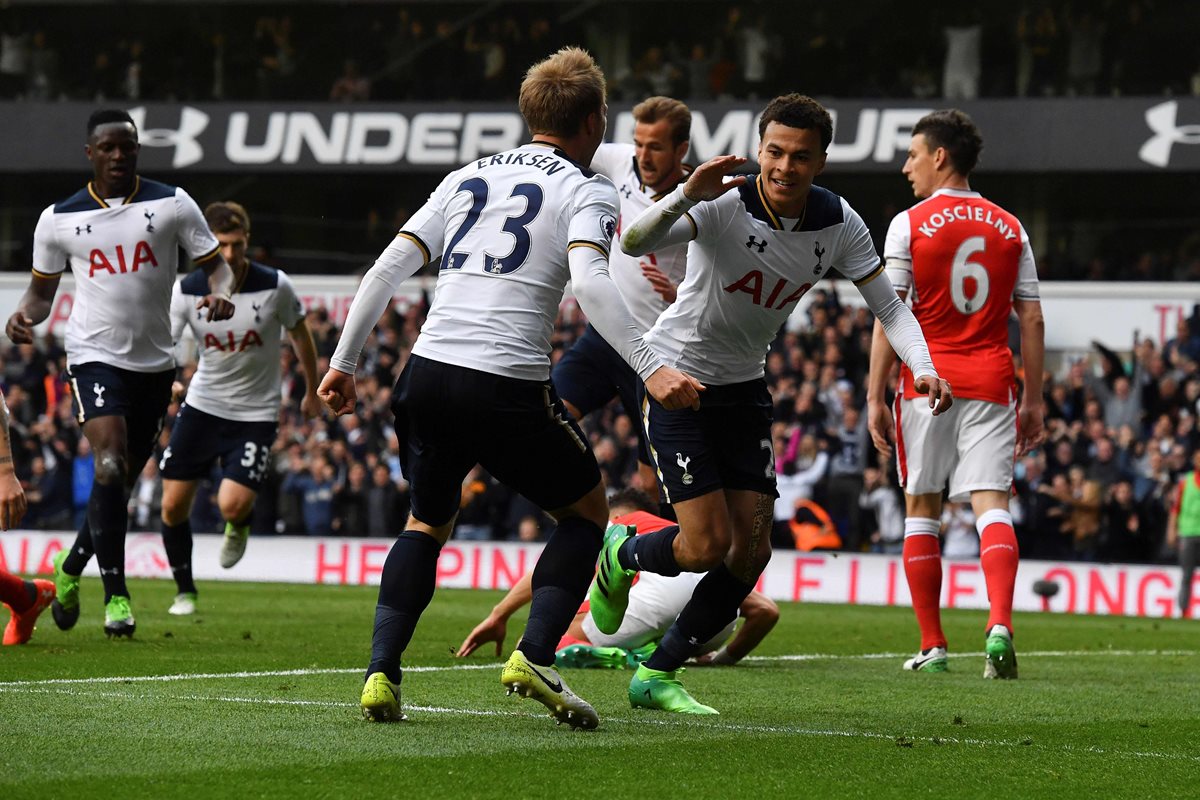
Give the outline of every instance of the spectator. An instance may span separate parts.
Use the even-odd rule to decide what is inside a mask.
[[[330,91],[329,100],[335,102],[364,102],[370,99],[370,80],[360,74],[358,62],[353,59],[346,59],[343,64],[342,74],[333,84]]]

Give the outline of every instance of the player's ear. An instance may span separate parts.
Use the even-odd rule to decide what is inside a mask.
[[[827,153],[822,152],[819,157],[817,161],[816,171],[815,169],[814,175],[818,175],[822,173],[826,165],[827,157]]]

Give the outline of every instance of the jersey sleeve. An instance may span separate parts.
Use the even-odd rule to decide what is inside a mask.
[[[51,277],[61,275],[68,265],[68,253],[59,245],[54,218],[54,211],[52,205],[43,211],[35,228],[33,252],[33,271],[40,275]]]
[[[883,268],[867,227],[859,215],[843,198],[842,203],[845,222],[843,223],[837,256],[834,264],[843,275],[858,285],[866,283],[882,272]]]
[[[1028,236],[1023,226],[1019,226],[1021,245],[1022,247],[1018,263],[1018,273],[1017,282],[1014,288],[1013,298],[1017,300],[1035,301],[1040,300],[1040,292],[1036,265],[1031,246]]]
[[[204,263],[218,255],[219,243],[209,227],[199,207],[193,198],[183,188],[177,188],[175,198],[178,222],[177,237],[180,246],[197,265]]]
[[[414,243],[425,257],[425,264],[441,258],[445,242],[446,210],[447,203],[454,194],[448,188],[453,180],[457,180],[458,172],[449,174],[431,194],[425,204],[406,221],[397,235]]]
[[[590,169],[606,177],[615,182],[621,170],[623,162],[633,157],[632,150],[626,145],[611,143],[603,143],[598,148],[590,165]]]
[[[896,290],[909,292],[912,287],[911,225],[907,209],[895,216],[890,223],[885,239],[884,248],[884,261],[888,276]]]
[[[713,242],[720,238],[734,218],[740,206],[738,190],[733,189],[713,200],[699,202],[682,215],[692,224],[694,240],[707,242]]]
[[[296,293],[294,285],[288,276],[279,270],[276,297],[276,314],[282,326],[289,330],[297,325],[305,316],[303,307]]]
[[[607,178],[597,175],[585,182],[574,194],[568,223],[567,244],[568,251],[577,247],[588,247],[599,251],[607,258],[610,252],[617,222],[618,195],[614,186]]]

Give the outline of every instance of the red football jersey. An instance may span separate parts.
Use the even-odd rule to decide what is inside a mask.
[[[888,273],[898,289],[908,289],[913,300],[912,310],[924,333],[935,368],[950,383],[955,396],[1008,404],[1014,397],[1015,377],[1008,342],[1008,323],[1014,298],[1038,300],[1036,270],[1027,236],[1016,217],[975,192],[943,189],[894,218],[888,232],[883,255],[888,263]],[[901,383],[906,397],[917,397],[910,370],[902,365]]]

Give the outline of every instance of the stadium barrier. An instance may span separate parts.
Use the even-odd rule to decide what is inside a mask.
[[[1176,599],[1182,574],[1177,566],[1021,561],[1014,601],[1017,610],[1162,618],[1177,615]],[[196,535],[192,570],[198,580],[260,581],[336,585],[378,585],[391,540],[376,538],[265,536],[252,538],[243,561],[228,571],[217,566],[221,535]],[[779,601],[895,606],[911,605],[900,557],[869,554],[776,551],[757,588],[765,594]],[[504,542],[450,542],[444,547],[438,566],[438,585],[446,588],[506,590],[535,564],[542,545]],[[51,574],[53,554],[73,543],[75,532],[38,532],[17,530],[0,537],[0,567],[22,574]],[[942,604],[948,608],[978,609],[987,607],[985,580],[977,560],[945,562]],[[158,533],[130,533],[127,542],[127,572],[132,577],[171,579],[171,572]],[[1056,595],[1045,600],[1033,591],[1037,581],[1053,581],[1060,587]],[[1191,615],[1200,614],[1200,572],[1195,577]],[[99,576],[94,560],[84,574]]]

